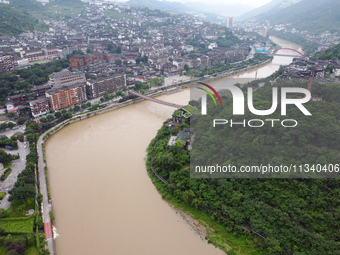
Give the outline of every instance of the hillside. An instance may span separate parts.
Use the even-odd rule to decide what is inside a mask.
[[[12,7],[8,5],[2,4],[0,4],[0,34],[16,35],[21,33],[27,31],[33,30],[35,27],[39,26],[39,21],[26,11],[21,11]]]
[[[85,7],[85,4],[79,0],[51,0],[51,1],[40,9],[38,8],[33,8],[28,11],[33,14],[33,15],[41,20],[50,19],[59,19],[70,18],[78,16],[78,14],[81,14]],[[26,1],[24,0],[14,0],[17,1]],[[31,0],[34,1],[36,0]]]
[[[130,0],[126,3],[133,5],[146,7],[152,9],[158,9],[164,11],[171,11],[183,13],[188,13],[195,12],[200,13],[205,15],[208,20],[216,21],[220,21],[224,18],[228,16],[237,16],[242,14],[252,9],[253,7],[245,5],[238,3],[219,3],[221,4],[208,3],[194,2],[186,3],[165,1],[151,0]]]
[[[11,6],[17,9],[24,11],[42,11],[44,10],[44,6],[40,3],[35,0],[10,0],[10,6]]]
[[[257,16],[258,19],[263,20],[269,20],[271,24],[286,24],[290,23],[292,28],[293,27],[301,31],[305,31],[306,30],[311,32],[320,33],[327,31],[334,32],[340,32],[340,6],[338,0],[304,0],[300,2],[283,9],[281,9],[279,13],[274,8],[264,14]]]
[[[84,7],[84,3],[80,0],[52,0],[54,1],[49,1],[51,2],[47,5],[46,6],[48,7],[57,5],[60,6],[65,6],[74,8],[80,8]]]
[[[55,0],[44,6],[40,3],[35,0],[11,0],[9,5],[5,4],[0,4],[0,34],[16,35],[26,31],[31,31],[35,29],[43,31],[47,31],[48,27],[42,20],[50,18],[57,19],[68,18],[76,16],[82,12],[84,8],[84,3],[79,0]]]
[[[198,179],[190,177],[189,158],[192,166],[223,165],[252,165],[269,164],[277,166],[281,164],[330,164],[340,163],[340,115],[338,110],[340,106],[340,84],[315,85],[313,87],[313,94],[321,95],[324,101],[307,103],[307,108],[313,113],[313,118],[301,117],[299,110],[288,109],[288,118],[297,119],[300,124],[295,128],[270,127],[260,128],[232,128],[224,126],[214,129],[210,120],[216,118],[234,119],[231,109],[232,101],[222,96],[223,106],[222,112],[218,111],[213,102],[209,102],[207,115],[198,117],[196,125],[191,119],[191,127],[194,131],[193,149],[189,152],[177,145],[171,147],[167,145],[170,135],[174,135],[176,130],[170,129],[165,124],[150,145],[148,150],[150,159],[153,154],[153,168],[172,185],[162,185],[159,181],[155,183],[165,198],[187,206],[199,214],[209,213],[211,219],[217,219],[223,227],[219,232],[222,236],[225,232],[240,239],[235,246],[231,244],[234,254],[285,254],[304,255],[339,254],[340,246],[339,240],[340,236],[340,183],[339,179],[287,179],[239,179],[235,178],[219,179]],[[270,105],[272,87],[267,79],[266,85],[256,91],[255,95],[256,109],[268,109]],[[254,234],[249,234],[240,227],[245,226],[266,237],[262,238]],[[288,86],[306,88],[306,83],[292,83]],[[285,81],[275,84],[279,86],[288,87]],[[252,119],[253,115],[247,114],[241,118]],[[253,252],[246,253],[244,246]],[[280,119],[276,114],[272,119]],[[225,238],[226,243],[232,239]],[[150,170],[150,176],[154,175]]]
[[[327,49],[327,50],[319,52],[314,55],[312,59],[328,60],[333,59],[340,59],[340,44],[339,44],[337,45],[336,45]]]
[[[245,13],[237,18],[238,21],[240,21],[248,19],[252,17],[259,16],[257,15],[263,14],[269,11],[280,4],[283,0],[273,0],[267,4],[264,5],[254,9],[250,11]]]
[[[189,7],[188,9],[184,4],[175,2],[169,2],[165,1],[161,2],[157,0],[140,0],[142,1],[136,0],[129,0],[127,3],[127,4],[139,6],[146,7],[150,9],[156,9],[166,11],[170,11],[183,12],[189,11]]]

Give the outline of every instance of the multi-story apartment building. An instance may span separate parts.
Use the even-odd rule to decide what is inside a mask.
[[[124,89],[126,86],[126,74],[116,74],[109,76],[99,77],[95,80],[88,81],[87,84],[87,89],[88,97],[91,98],[97,98],[103,96],[105,92],[109,93],[109,94],[114,92],[120,90]]]
[[[26,51],[24,55],[25,55],[25,56],[29,61],[31,63],[42,61],[46,61],[47,57],[43,51],[41,50],[33,50],[29,51]]]
[[[60,87],[54,87],[50,90],[46,92],[46,97],[49,98],[50,107],[52,111],[60,110],[71,106],[85,102],[87,100],[86,89],[86,84],[82,83],[78,83],[73,85]]]
[[[60,72],[51,74],[49,77],[49,84],[53,87],[68,86],[73,85],[79,83],[86,83],[86,80],[85,73],[79,72],[71,72],[66,69]]]
[[[58,56],[59,52],[57,48],[49,48],[51,49],[46,49],[46,52],[45,50],[48,59],[51,60],[56,59]]]
[[[46,95],[49,99],[50,107],[52,111],[60,110],[83,102],[87,101],[86,88],[86,78],[84,73],[80,72],[71,72],[67,70],[63,70],[63,71],[50,75],[50,79],[49,83],[52,88],[46,92]]]

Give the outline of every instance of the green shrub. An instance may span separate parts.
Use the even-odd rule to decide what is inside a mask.
[[[13,169],[9,168],[8,169],[7,168],[3,174],[2,174],[0,178],[2,182],[3,181],[8,177],[8,176],[11,172],[11,170]]]
[[[26,217],[24,218],[12,218],[0,219],[0,228],[4,229],[6,233],[17,234],[29,233],[33,231],[34,220],[33,217]]]
[[[0,200],[2,200],[6,194],[5,192],[0,192]]]

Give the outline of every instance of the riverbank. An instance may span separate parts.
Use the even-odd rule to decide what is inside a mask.
[[[179,152],[176,148],[173,150],[167,146],[161,146],[167,143],[170,137],[170,132],[166,122],[159,131],[148,147],[148,153],[146,163],[148,174],[153,183],[164,200],[168,202],[182,217],[193,230],[202,238],[228,254],[263,254],[254,246],[254,236],[250,235],[239,226],[218,215],[215,211],[200,203],[200,198],[195,197],[192,193],[186,191],[183,193],[181,189],[190,185],[197,185],[195,184],[190,184],[185,180],[189,174],[188,159],[184,163],[180,170],[174,170],[169,173],[170,177],[165,182],[158,177],[159,173],[155,174],[155,168],[152,163],[155,155],[159,162],[160,155],[172,155],[173,160],[185,157],[189,152],[183,150]],[[180,178],[184,182],[181,182],[181,188],[170,182],[176,178]],[[158,171],[162,172],[162,167],[158,167]],[[167,163],[164,168],[168,169]],[[181,177],[177,176],[180,172]]]

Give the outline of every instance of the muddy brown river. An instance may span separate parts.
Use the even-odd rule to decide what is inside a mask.
[[[162,199],[147,174],[145,164],[146,148],[164,121],[171,116],[175,109],[165,106],[146,101],[126,107],[78,122],[68,126],[49,138],[46,144],[46,152],[49,180],[54,214],[56,218],[54,224],[59,235],[55,240],[56,254],[61,255],[94,255],[98,254],[111,255],[160,255],[203,255],[226,254],[200,238],[183,218]],[[275,57],[272,63],[258,69],[258,77],[266,77],[278,69],[280,65],[290,63],[293,58],[285,57]],[[159,99],[183,105],[187,104],[190,98],[189,90],[184,90],[178,93],[159,97]],[[299,49],[299,46],[279,39],[273,39],[282,46]],[[255,70],[241,75],[242,78],[255,78]],[[213,83],[223,83],[222,79]]]

